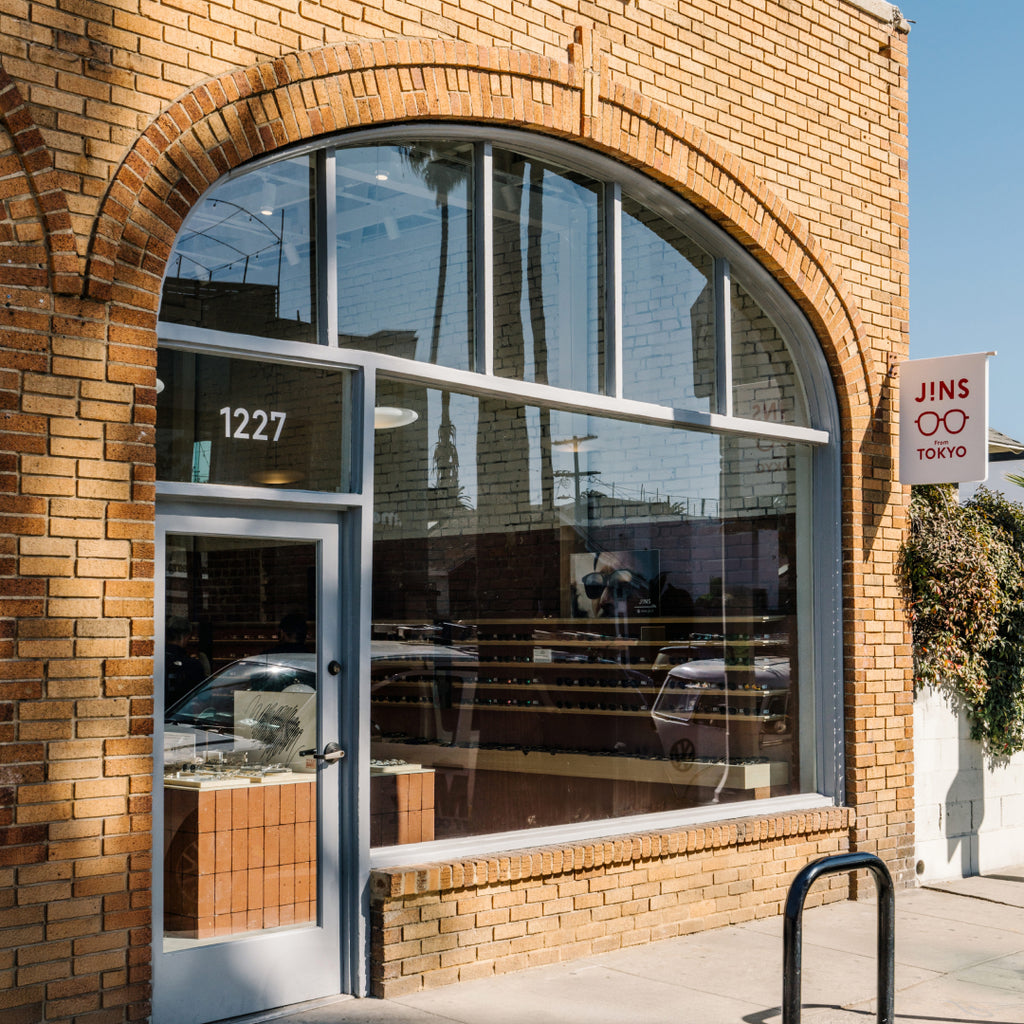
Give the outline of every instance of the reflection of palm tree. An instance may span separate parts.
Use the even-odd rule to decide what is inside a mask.
[[[535,379],[540,383],[548,383],[548,356],[543,289],[543,257],[542,253],[543,223],[543,191],[544,169],[535,161],[530,164],[529,198],[527,217],[527,273],[528,297],[533,345],[534,371]]]
[[[494,211],[495,293],[495,364],[497,372],[514,379],[549,383],[549,360],[544,293],[544,192],[546,168],[534,159],[507,152],[495,153],[495,167],[502,185],[495,188]],[[481,437],[478,452],[481,501],[485,494],[515,494],[520,501],[527,502],[530,488],[530,440],[522,407],[499,399],[481,399],[481,432],[486,421],[489,438]],[[550,411],[541,407],[538,446],[542,507],[550,507],[555,499],[550,447]],[[522,310],[524,297],[528,306],[528,321]],[[527,352],[527,321],[532,348]],[[495,487],[485,482],[493,477]]]
[[[465,181],[465,168],[448,160],[449,150],[445,147],[420,146],[403,151],[410,166],[434,192],[436,204],[440,212],[440,234],[437,283],[433,318],[429,362],[437,364],[441,335],[448,266],[449,232],[449,211],[448,198],[453,188]],[[459,495],[459,461],[456,440],[456,428],[450,417],[450,391],[441,390],[441,417],[432,461],[435,475],[437,495],[443,500],[454,500]],[[471,350],[469,366],[473,365]]]
[[[543,188],[544,170],[535,160],[531,165],[527,247],[528,285],[528,295],[533,341],[536,381],[548,384],[548,351],[544,302],[542,286],[542,266]],[[550,410],[543,407],[540,411],[540,438],[542,505],[546,506],[554,503],[554,478],[551,457],[551,447]]]

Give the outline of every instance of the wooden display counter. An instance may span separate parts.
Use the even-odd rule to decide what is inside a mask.
[[[316,775],[287,773],[255,779],[167,778],[164,783],[164,933],[198,939],[316,921],[317,913],[317,866]]]
[[[748,764],[613,756],[581,753],[552,753],[545,751],[530,752],[421,744],[407,744],[386,741],[373,743],[373,756],[379,758],[402,758],[414,751],[417,758],[428,762],[433,769],[467,769],[654,783],[672,782],[677,784],[715,787],[721,785],[725,772],[725,788],[755,791],[757,797],[769,787],[785,785],[789,779],[789,766],[782,761],[761,761]]]
[[[435,771],[417,764],[406,764],[398,766],[378,767],[371,766],[370,778],[371,792],[371,846],[392,846],[433,840],[435,836],[434,802],[435,788]]]

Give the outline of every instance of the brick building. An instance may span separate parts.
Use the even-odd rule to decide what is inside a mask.
[[[4,654],[0,694],[0,1020],[23,1022],[211,1021],[341,992],[390,995],[778,913],[792,873],[819,854],[850,849],[876,851],[907,884],[913,851],[912,695],[908,638],[893,572],[907,499],[896,480],[892,367],[907,353],[906,22],[883,0],[757,0],[497,5],[473,2],[247,4],[14,2],[0,15],[0,220]],[[817,898],[842,899],[852,881],[836,879]]]

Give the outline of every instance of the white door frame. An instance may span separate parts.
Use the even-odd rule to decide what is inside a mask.
[[[153,1024],[199,1024],[344,992],[363,994],[366,983],[366,856],[359,790],[362,763],[359,690],[360,662],[358,639],[361,604],[355,588],[359,577],[359,511],[335,507],[319,509],[175,501],[162,503],[157,514],[154,613],[157,637],[154,659],[155,682],[163,679],[166,535],[228,536],[307,541],[318,543],[318,679],[337,683],[318,687],[320,733],[318,747],[334,739],[347,751],[344,761],[318,772],[318,921],[315,927],[260,932],[247,939],[215,940],[190,949],[163,952],[163,787],[153,785]],[[164,694],[158,681],[154,687],[154,783],[162,774]],[[340,674],[332,677],[326,669],[331,660],[343,666]]]

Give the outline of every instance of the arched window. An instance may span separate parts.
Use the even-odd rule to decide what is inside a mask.
[[[372,574],[372,620],[360,637],[371,672],[362,696],[371,731],[373,844],[380,846],[596,822],[643,814],[700,815],[719,805],[842,796],[837,411],[822,353],[799,308],[743,248],[682,199],[629,168],[571,145],[513,131],[421,125],[345,136],[234,172],[207,193],[186,220],[169,261],[160,311],[158,474],[163,494],[249,494],[277,502],[332,501],[373,515],[373,542],[359,557]],[[389,805],[393,773],[413,774],[434,793],[415,819]]]

